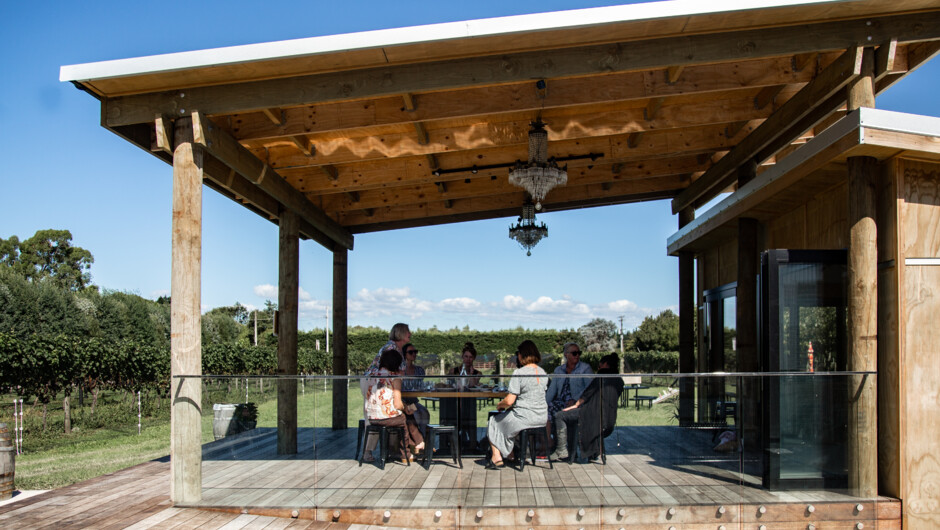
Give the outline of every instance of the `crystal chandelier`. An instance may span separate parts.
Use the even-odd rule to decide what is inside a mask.
[[[509,172],[509,183],[524,188],[532,197],[535,202],[535,210],[541,210],[541,202],[549,191],[555,187],[567,183],[566,167],[560,168],[554,160],[548,160],[547,156],[548,136],[543,123],[539,118],[532,125],[528,135],[528,162],[524,164],[519,161]]]
[[[527,256],[531,256],[531,249],[542,239],[548,236],[548,231],[544,222],[539,225],[536,224],[535,213],[535,205],[530,201],[526,201],[523,206],[523,210],[517,224],[509,228],[509,237],[519,243],[520,246],[527,251]]]

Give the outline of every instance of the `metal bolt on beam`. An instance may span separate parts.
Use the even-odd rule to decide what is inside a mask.
[[[856,511],[859,512],[863,511],[864,510],[864,506],[861,504],[857,504],[855,507]]]
[[[476,519],[482,519],[483,517],[483,512],[482,510],[478,510],[476,513]]]
[[[815,511],[815,507],[812,505],[808,505],[806,509],[808,513],[814,513]]]
[[[391,516],[391,512],[387,510],[386,510],[383,515],[384,519],[389,519]]]
[[[761,514],[765,514],[767,510],[765,506],[761,506],[758,508],[758,512]]]
[[[297,510],[292,510],[291,515],[292,518],[296,518],[299,517],[299,511]]]
[[[726,508],[724,506],[720,506],[717,511],[718,511],[719,514],[723,514],[726,512]]]
[[[675,515],[676,511],[675,507],[670,507],[667,511],[668,515],[673,516],[671,515]]]
[[[577,515],[579,518],[584,517],[585,513],[585,510],[582,508],[578,510]]]

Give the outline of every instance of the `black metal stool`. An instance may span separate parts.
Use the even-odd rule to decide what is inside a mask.
[[[553,469],[551,455],[548,449],[548,437],[545,427],[538,427],[525,429],[519,433],[520,446],[519,463],[519,470],[522,471],[524,469],[527,447],[531,452],[532,465],[535,465],[537,456],[535,448],[536,440],[541,440],[544,450],[545,448],[550,469]]]
[[[462,469],[462,463],[456,426],[452,425],[444,425],[430,424],[426,426],[425,445],[425,452],[423,466],[426,470],[429,468],[435,444],[435,436],[450,435],[451,454],[455,463]]]
[[[371,424],[366,427],[360,442],[361,451],[358,456],[358,465],[362,466],[365,450],[366,441],[370,433],[375,433],[379,436],[380,442],[380,469],[384,469],[388,454],[388,444],[389,434],[393,432],[397,433],[403,449],[405,444],[405,436],[404,427],[398,426],[388,426]],[[410,461],[405,458],[405,463],[410,466]]]
[[[365,420],[360,418],[358,423],[357,438],[357,445],[355,454],[354,458],[358,459],[361,446],[363,442],[363,432],[365,428]]]

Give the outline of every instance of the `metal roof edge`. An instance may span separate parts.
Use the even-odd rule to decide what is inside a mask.
[[[667,252],[684,237],[746,199],[759,189],[772,183],[854,130],[859,130],[859,143],[864,143],[863,129],[875,129],[929,136],[940,137],[940,118],[936,117],[862,107],[848,114],[768,170],[716,204],[702,215],[667,238]]]
[[[242,63],[383,47],[425,43],[438,41],[540,31],[572,29],[595,25],[699,15],[722,12],[731,12],[828,3],[847,3],[855,0],[777,0],[771,3],[764,0],[718,0],[711,2],[696,0],[669,0],[663,1],[520,15],[359,32],[173,53],[60,66],[60,81],[82,81],[166,72],[227,64]]]

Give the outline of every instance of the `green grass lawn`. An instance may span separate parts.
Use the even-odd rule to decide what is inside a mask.
[[[56,488],[169,455],[170,425],[167,419],[144,419],[142,431],[138,436],[135,416],[133,424],[121,427],[86,430],[81,429],[71,435],[43,436],[41,440],[31,444],[28,433],[25,438],[25,453],[16,457],[15,486],[22,490]],[[308,381],[298,391],[298,423],[300,427],[331,427],[333,408],[331,388],[320,381]],[[243,383],[238,389],[226,384],[209,384],[204,392],[204,413],[202,421],[202,439],[204,443],[213,441],[213,404],[245,402],[245,391]],[[676,423],[674,419],[675,408],[672,402],[659,403],[648,410],[644,405],[637,411],[629,401],[629,407],[619,409],[617,426],[671,425]],[[248,399],[258,404],[258,427],[276,427],[276,386],[269,381],[260,389],[254,382],[248,388]],[[362,397],[356,382],[350,382],[348,393],[348,427],[356,428],[362,409]],[[486,424],[488,412],[495,409],[495,403],[477,410],[477,424],[482,427]],[[658,395],[665,387],[654,386],[641,392],[646,395]],[[431,410],[431,422],[437,422],[437,411]],[[50,410],[50,417],[62,412]]]

